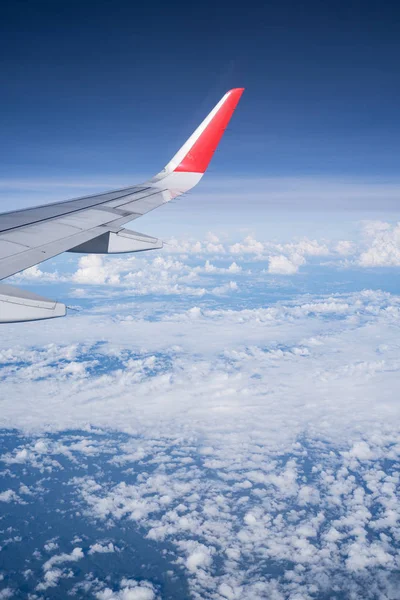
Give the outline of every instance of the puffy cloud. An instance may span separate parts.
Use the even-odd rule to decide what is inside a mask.
[[[365,441],[357,441],[348,452],[348,456],[356,458],[360,460],[368,460],[373,459],[374,455],[369,446]]]
[[[194,307],[148,319],[141,317],[77,317],[76,326],[70,327],[71,320],[66,320],[62,335],[64,344],[33,351],[29,343],[35,343],[35,330],[24,329],[27,349],[10,355],[10,364],[18,364],[2,383],[4,392],[2,422],[29,428],[45,423],[58,428],[78,426],[84,421],[102,426],[111,422],[118,427],[126,423],[126,397],[134,392],[142,407],[138,423],[157,414],[159,398],[170,398],[170,405],[178,411],[196,389],[207,398],[208,383],[219,389],[229,388],[227,381],[233,386],[231,397],[245,398],[247,384],[254,394],[262,393],[264,382],[268,381],[274,397],[283,408],[304,392],[318,397],[315,381],[330,382],[329,396],[336,403],[335,391],[347,384],[353,388],[354,375],[362,379],[355,398],[364,396],[375,406],[375,398],[370,379],[364,388],[362,380],[366,372],[382,385],[389,386],[397,367],[395,331],[392,324],[398,319],[399,303],[395,297],[377,292],[308,298],[306,302],[273,305],[266,308],[231,310]],[[2,458],[8,464],[29,462],[43,455],[54,458],[53,449],[49,453],[39,443],[38,447],[24,447]],[[75,363],[93,364],[85,378],[65,377],[66,366],[71,363],[73,371]],[[95,344],[99,335],[104,341],[100,351],[89,343],[76,347],[76,342],[82,334]],[[293,392],[288,399],[282,398],[282,375],[291,371],[285,378]],[[102,402],[105,384],[111,392],[113,409],[111,413],[107,402]],[[375,349],[372,332],[376,332],[378,342],[385,341],[388,350]],[[137,356],[132,358],[127,351],[132,345],[133,331]],[[99,398],[95,413],[85,398]],[[178,381],[189,397],[181,400],[177,387]],[[58,382],[57,394],[53,394],[53,379]],[[33,381],[35,390],[35,400],[29,392]],[[129,403],[133,420],[136,404]],[[365,341],[366,326],[370,332],[369,343]],[[151,342],[152,352],[141,352]],[[10,343],[5,334],[3,344],[10,348]],[[350,335],[354,337],[350,348],[347,340]],[[242,374],[239,380],[234,379],[235,372]],[[67,413],[63,408],[64,402],[70,407]],[[101,365],[108,365],[106,375]],[[179,344],[181,350],[170,350]],[[258,372],[259,379],[251,377]]]
[[[0,493],[0,502],[8,503],[15,502],[19,503],[21,500],[17,493],[14,491],[10,489],[9,489]]]
[[[268,273],[275,274],[291,275],[297,273],[301,265],[305,263],[305,259],[302,257],[300,255],[291,259],[283,255],[279,255],[275,256],[270,256],[269,261]]]
[[[45,548],[46,552],[52,552],[58,548],[58,544],[56,541],[52,540],[51,540],[44,545],[44,550]]]
[[[339,254],[343,256],[348,256],[355,253],[355,251],[356,247],[354,242],[346,240],[344,240],[337,242],[338,243],[334,246],[334,250]]]
[[[158,596],[154,587],[150,582],[144,581],[137,582],[137,581],[130,579],[122,579],[119,590],[115,591],[110,588],[106,588],[96,593],[96,598],[99,600],[155,600]]]
[[[213,550],[205,546],[206,545],[190,541],[189,543],[180,543],[181,547],[185,548],[188,553],[187,558],[185,562],[187,568],[191,573],[195,572],[199,569],[205,568],[211,565],[212,561],[212,556]]]
[[[392,226],[388,223],[376,222],[365,223],[365,232],[367,237],[368,247],[359,255],[358,264],[363,267],[369,267],[400,266],[400,223]]]
[[[261,271],[273,275],[294,275],[308,262],[339,268],[347,267],[396,266],[400,265],[400,226],[381,222],[365,222],[363,226],[363,238],[357,236],[355,240],[321,240],[302,238],[285,243],[265,239],[260,241],[253,235],[247,235],[239,241],[222,240],[210,231],[205,240],[183,239],[171,239],[160,252],[142,253],[121,256],[84,255],[78,259],[74,257],[69,259],[68,269],[76,267],[72,272],[45,271],[41,267],[35,266],[12,278],[16,283],[27,280],[40,284],[50,282],[80,285],[70,294],[77,298],[115,297],[123,295],[127,297],[156,295],[161,296],[196,296],[219,295],[218,289],[225,284],[220,281],[225,276],[234,274],[246,278],[251,272],[243,267],[241,261],[254,264],[268,263],[268,269]],[[88,290],[86,286],[96,287],[96,291]]]
[[[226,273],[229,274],[233,274],[242,272],[242,267],[238,265],[235,261],[231,263],[228,267],[217,267],[208,260],[206,260],[204,266],[199,266],[194,268],[194,272],[198,273],[202,273],[202,272],[210,274],[222,274]]]
[[[229,292],[236,291],[238,290],[238,286],[236,282],[234,281],[230,281],[229,283],[213,288],[212,293],[218,296],[228,294]]]
[[[249,254],[262,255],[264,252],[264,245],[262,242],[258,241],[252,236],[247,236],[242,242],[238,242],[230,246],[229,250],[232,254],[236,255],[245,254]]]
[[[56,565],[73,562],[76,562],[84,557],[83,549],[76,546],[70,554],[64,553],[58,555],[54,555],[43,564],[43,568],[44,574],[43,579],[36,587],[36,591],[44,591],[51,587],[56,587],[59,583],[60,579],[67,579],[73,577],[73,572],[70,570],[60,568]]]
[[[96,543],[90,546],[89,553],[89,554],[102,553],[111,553],[115,552],[115,548],[113,543],[109,542],[108,544],[104,544]]]
[[[105,285],[113,287],[125,288],[128,295],[137,295],[141,296],[149,294],[203,296],[207,293],[215,294],[214,289],[208,289],[201,285],[199,275],[210,276],[225,274],[240,273],[241,269],[238,265],[233,263],[228,267],[217,267],[209,261],[205,262],[204,266],[193,266],[163,255],[148,259],[144,258],[129,257],[124,259],[106,258],[94,255],[81,258],[79,262],[79,268],[72,277],[73,282],[89,285]],[[79,292],[80,297],[85,293]]]
[[[61,579],[71,579],[73,576],[73,572],[70,570],[61,569],[57,568],[51,568],[46,571],[43,578],[43,581],[39,582],[35,589],[38,591],[44,591],[51,587],[57,587]]]
[[[193,436],[186,440],[148,439],[152,450],[143,463],[143,452],[132,460],[132,464],[141,464],[140,475],[135,486],[121,485],[111,486],[108,477],[96,481],[87,477],[76,479],[73,483],[90,508],[87,514],[104,521],[111,514],[114,522],[122,521],[127,528],[140,498],[151,510],[135,516],[152,541],[168,540],[170,548],[175,546],[176,561],[185,566],[193,595],[204,596],[212,590],[224,597],[253,599],[255,593],[270,593],[270,587],[264,588],[265,560],[272,560],[276,568],[282,569],[282,577],[276,576],[273,591],[285,597],[295,592],[301,597],[313,586],[315,596],[332,586],[343,594],[353,591],[359,597],[376,598],[377,589],[390,591],[390,573],[396,571],[398,563],[396,541],[400,532],[397,483],[400,477],[392,471],[385,473],[382,469],[388,450],[382,452],[383,457],[357,465],[357,481],[350,467],[352,459],[351,452],[334,452],[331,445],[314,440],[295,442],[291,448],[292,458],[269,450],[258,441],[251,445],[251,432],[238,443],[237,434],[228,449],[226,445],[232,435],[231,430],[220,444],[199,449],[197,465],[183,459],[194,453]],[[387,577],[374,584],[382,567],[387,568]],[[374,529],[384,528],[385,535],[372,538]],[[363,580],[352,579],[353,573],[364,572]],[[381,440],[387,450],[392,444],[392,438]],[[386,523],[380,517],[382,505],[386,506]],[[113,507],[109,513],[104,513],[103,506]],[[321,568],[326,578],[320,579]]]
[[[238,304],[222,303],[221,289],[236,269],[227,242],[209,238],[199,251],[210,245],[223,245],[225,263],[213,254],[194,262],[182,257],[115,259],[120,291],[149,290],[146,273],[158,290],[176,288],[175,303],[113,303],[111,315],[102,306],[49,327],[26,326],[22,335],[16,328],[5,328],[0,345],[3,375],[2,425],[41,436],[20,440],[0,457],[8,470],[36,472],[42,486],[50,485],[42,474],[61,470],[75,474],[67,481],[75,511],[109,529],[88,542],[88,555],[124,547],[124,533],[133,529],[159,548],[167,541],[170,564],[181,567],[193,597],[238,598],[310,598],[334,588],[339,595],[370,598],[391,597],[391,579],[399,568],[397,548],[400,536],[399,477],[394,467],[400,456],[400,425],[396,395],[399,369],[397,327],[400,317],[400,298],[381,292],[297,296],[285,302],[240,297],[247,266],[238,271],[239,285],[226,291],[237,291]],[[262,260],[282,257],[296,266],[310,257],[326,257],[326,248],[342,257],[352,250],[345,244],[340,249],[308,240],[286,245],[264,243],[261,255],[253,237],[246,245],[257,250],[242,255]],[[90,579],[86,583],[99,599],[155,598],[158,592],[153,585],[124,579],[119,586]],[[38,591],[74,578],[74,553],[62,553],[48,559]],[[205,290],[201,301],[182,300],[180,288]],[[112,258],[101,262],[105,282]],[[121,542],[112,538],[113,526],[118,528]],[[94,456],[96,469],[86,470]],[[273,578],[266,565],[274,564]]]
[[[119,281],[119,277],[118,273],[113,273],[106,265],[102,256],[94,254],[92,255],[84,255],[79,260],[79,268],[73,276],[73,280],[77,283],[90,284],[101,284],[118,285]]]
[[[286,266],[279,272],[292,273],[287,268],[288,261],[298,267],[305,263],[306,257],[317,257],[333,255],[337,252],[334,247],[329,248],[327,244],[305,238],[298,241],[284,244],[270,241],[261,241],[249,234],[243,240],[232,243],[229,239],[222,242],[215,234],[209,233],[205,241],[171,239],[161,252],[118,256],[85,255],[79,258],[76,270],[71,273],[62,273],[47,271],[35,266],[14,277],[14,281],[29,280],[39,283],[54,282],[71,282],[82,285],[129,288],[129,293],[136,295],[159,294],[180,294],[203,295],[209,291],[205,277],[243,273],[243,267],[237,263],[238,259],[257,261],[270,260],[272,265],[284,260]],[[202,258],[210,255],[219,262],[223,261],[224,265],[216,265],[208,257],[202,265]],[[346,242],[342,242],[342,253],[349,254],[349,248],[345,251]],[[79,287],[76,293],[83,297],[85,292]],[[77,258],[71,258],[70,264],[76,263]],[[179,255],[180,260],[175,260],[173,255]]]
[[[57,270],[35,266],[12,278],[13,282],[56,283],[74,284],[78,286],[70,295],[78,298],[125,297],[164,296],[195,296],[203,298],[208,295],[220,295],[219,288],[225,285],[219,279],[232,274],[245,278],[251,274],[240,262],[267,265],[262,271],[271,275],[295,275],[306,263],[328,265],[332,268],[355,267],[395,267],[400,265],[400,225],[377,221],[363,222],[361,236],[357,234],[354,240],[318,240],[305,237],[284,243],[268,239],[258,239],[253,235],[245,235],[242,239],[234,240],[209,233],[204,240],[188,239],[170,239],[161,252],[142,253],[120,256],[87,255],[69,258],[67,268],[64,272],[56,260],[49,263],[57,266]],[[88,291],[87,286],[96,287]]]
[[[21,272],[16,278],[20,280],[35,281],[42,283],[55,282],[59,283],[60,282],[68,281],[68,277],[64,275],[60,274],[56,271],[51,272],[47,271],[43,271],[39,266],[35,265]]]
[[[82,548],[77,547],[72,550],[71,554],[65,553],[53,556],[44,563],[43,568],[45,572],[51,570],[54,565],[58,565],[67,562],[75,562],[83,558],[84,554]]]

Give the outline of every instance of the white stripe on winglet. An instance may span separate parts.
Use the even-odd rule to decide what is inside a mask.
[[[187,154],[211,121],[215,115],[224,103],[228,96],[229,96],[230,92],[227,92],[214,108],[203,121],[185,143],[178,151],[160,174],[167,174],[173,172]]]

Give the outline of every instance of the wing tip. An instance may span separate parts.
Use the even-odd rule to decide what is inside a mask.
[[[221,100],[206,119],[208,121],[186,153],[174,169],[175,172],[191,172],[204,174],[231,118],[245,89],[241,87],[239,88],[233,88],[227,92]]]

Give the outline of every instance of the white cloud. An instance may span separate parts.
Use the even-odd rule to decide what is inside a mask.
[[[240,266],[234,261],[227,267],[218,267],[213,264],[208,260],[206,260],[204,266],[194,267],[193,272],[197,273],[216,274],[234,274],[242,272],[242,267]]]
[[[304,237],[285,243],[269,239],[260,240],[253,235],[246,235],[240,240],[222,239],[210,232],[205,240],[187,239],[171,239],[161,251],[120,256],[86,255],[69,259],[68,271],[73,268],[72,272],[62,272],[35,266],[11,278],[14,283],[32,281],[36,284],[52,282],[79,286],[69,294],[77,298],[101,298],[157,296],[196,296],[202,298],[208,295],[220,295],[219,288],[228,285],[220,280],[232,274],[245,278],[251,274],[247,263],[269,267],[261,273],[292,276],[308,263],[312,266],[317,264],[342,269],[346,267],[383,267],[400,265],[400,225],[374,221],[362,223],[361,235],[356,235],[354,240],[317,240]],[[241,262],[247,262],[245,269]]]
[[[57,568],[52,568],[47,570],[44,574],[43,581],[39,582],[35,589],[38,591],[44,591],[51,587],[56,587],[59,583],[61,579],[67,579],[73,577],[73,573],[70,569],[69,571]]]
[[[233,310],[200,308],[163,315],[156,319],[111,320],[107,329],[104,322],[80,317],[79,334],[107,333],[108,344],[102,346],[105,356],[121,356],[132,344],[132,330],[139,349],[151,339],[154,351],[161,352],[168,367],[158,374],[144,375],[156,365],[154,358],[124,360],[124,369],[79,381],[60,380],[59,398],[53,400],[45,382],[35,382],[37,423],[41,428],[44,414],[51,429],[73,428],[90,421],[95,425],[131,432],[138,436],[109,457],[112,463],[125,469],[143,463],[145,472],[135,484],[103,481],[84,477],[71,482],[87,508],[86,515],[109,523],[140,524],[151,541],[169,541],[187,571],[192,592],[202,596],[210,588],[223,597],[252,598],[262,595],[304,593],[317,582],[322,560],[333,584],[344,590],[347,575],[361,571],[371,573],[377,568],[396,568],[394,540],[368,542],[367,530],[397,533],[399,512],[395,485],[390,488],[391,474],[379,475],[381,455],[387,457],[400,442],[397,404],[393,390],[397,389],[398,360],[396,323],[399,319],[400,299],[377,291],[320,297],[258,309]],[[9,456],[23,456],[24,461],[54,456],[57,450],[68,458],[100,451],[93,440],[62,442],[55,447],[42,438]],[[265,583],[256,567],[263,557],[280,563],[294,562],[283,582]],[[303,456],[314,452],[296,440],[305,433],[328,447],[314,465],[316,469],[312,483],[302,465]],[[9,420],[20,425],[35,426],[30,408],[6,407]],[[53,564],[43,586],[70,575]],[[124,589],[99,591],[123,599]],[[223,559],[226,575],[218,575],[214,565]],[[247,568],[251,568],[253,583],[245,584]],[[354,469],[364,481],[359,484],[351,473]],[[362,491],[367,484],[375,495],[371,496]],[[68,414],[62,408],[63,399],[68,399]],[[340,447],[341,453],[329,453],[328,448]],[[25,382],[16,380],[13,393]],[[179,338],[179,350],[170,351]],[[192,461],[198,447],[200,460]],[[50,360],[54,361],[58,351],[54,348]],[[75,363],[78,349],[69,358]],[[83,352],[92,353],[90,345]]]
[[[186,566],[190,573],[197,572],[198,569],[202,569],[210,566],[212,562],[212,558],[213,548],[212,550],[204,545],[194,542],[183,543],[183,542],[179,545],[185,549],[188,554],[186,561]]]
[[[264,253],[264,245],[262,242],[258,241],[251,235],[245,238],[242,242],[237,242],[229,247],[229,251],[234,255],[248,254],[261,255]]]
[[[290,275],[294,274],[298,272],[300,266],[305,263],[304,258],[300,256],[290,259],[283,255],[279,255],[275,256],[271,256],[269,259],[269,263],[268,272],[272,274],[277,274]]]
[[[355,253],[355,248],[356,250],[355,244],[354,242],[346,240],[341,240],[334,246],[334,250],[339,254],[343,256],[348,256]]]
[[[369,446],[366,442],[362,440],[355,443],[349,451],[348,456],[356,458],[360,460],[369,460],[375,457],[371,450]]]
[[[85,255],[79,258],[76,270],[71,273],[62,273],[47,271],[35,266],[14,277],[15,282],[29,280],[38,283],[56,282],[71,283],[87,286],[107,287],[108,293],[112,293],[110,288],[126,289],[128,294],[141,296],[151,294],[176,295],[180,294],[204,296],[208,292],[212,293],[209,283],[210,277],[214,277],[233,274],[250,274],[237,262],[241,260],[265,262],[269,259],[271,272],[290,274],[297,272],[299,266],[305,264],[307,257],[337,256],[338,252],[345,255],[350,253],[350,242],[340,242],[334,245],[304,238],[297,241],[284,244],[268,240],[261,241],[250,235],[233,243],[229,240],[221,241],[210,233],[204,241],[188,239],[184,240],[171,239],[161,252],[117,256]],[[76,290],[76,296],[85,297],[85,291],[81,287]],[[70,259],[70,263],[76,264],[76,257]],[[209,238],[218,239],[218,242],[211,242]],[[174,255],[179,255],[179,260],[175,260]],[[279,262],[285,264],[279,268]]]
[[[365,233],[367,237],[368,248],[360,253],[358,260],[359,267],[375,267],[396,266],[400,266],[400,223],[391,226],[389,223],[375,222],[370,222],[365,224]]]
[[[55,282],[57,283],[61,282],[68,281],[68,277],[64,275],[60,274],[56,271],[51,272],[47,271],[43,271],[39,266],[35,265],[18,274],[15,278],[18,280],[36,281],[40,283],[51,283]]]
[[[104,544],[96,543],[90,546],[89,553],[89,554],[102,553],[111,553],[115,552],[115,548],[113,543],[109,542],[108,544]]]
[[[56,541],[52,540],[51,540],[44,545],[44,550],[45,548],[46,552],[52,552],[58,548],[58,544]]]
[[[158,596],[154,587],[150,582],[144,581],[139,582],[132,579],[123,579],[121,582],[119,591],[115,591],[110,588],[106,588],[96,593],[96,598],[99,600],[155,600]]]
[[[21,501],[20,497],[16,493],[16,492],[10,489],[9,489],[2,492],[0,494],[0,502],[9,503],[13,502],[20,503]]]
[[[50,587],[56,587],[59,583],[60,579],[70,578],[74,577],[73,570],[60,568],[57,566],[66,563],[76,562],[84,557],[84,554],[82,548],[76,546],[70,554],[64,553],[58,555],[54,555],[43,564],[43,569],[44,573],[43,580],[37,584],[36,589],[38,591],[42,591],[46,590]]]
[[[44,563],[43,568],[45,572],[50,570],[54,565],[58,565],[67,562],[75,562],[83,558],[84,556],[82,548],[77,547],[72,550],[71,554],[65,553],[53,556]]]
[[[79,268],[73,276],[73,282],[84,284],[100,284],[119,285],[119,275],[110,271],[105,265],[103,257],[95,254],[82,256],[79,260]]]
[[[213,288],[212,293],[215,295],[219,296],[227,294],[230,292],[236,291],[238,290],[238,286],[236,282],[234,281],[230,281],[229,283]]]
[[[103,467],[90,476],[80,474],[68,483],[86,518],[97,520],[105,527],[121,525],[120,531],[139,528],[151,543],[167,542],[172,562],[183,567],[192,596],[223,598],[312,598],[329,589],[356,597],[377,598],[381,592],[390,598],[390,579],[399,567],[397,542],[400,537],[399,476],[389,463],[400,458],[400,424],[397,399],[399,364],[398,349],[399,297],[381,292],[368,291],[347,294],[309,295],[284,302],[221,304],[216,289],[230,286],[228,272],[235,272],[227,242],[210,238],[207,243],[224,246],[225,263],[213,255],[194,264],[184,258],[156,257],[138,267],[138,259],[115,259],[120,287],[147,290],[146,272],[157,290],[176,288],[176,303],[112,305],[112,312],[82,314],[48,327],[27,326],[21,334],[16,327],[5,328],[0,344],[4,372],[1,424],[40,435],[6,452],[1,459],[9,469],[30,466],[42,473],[61,468],[65,461],[83,467],[92,455]],[[326,247],[343,257],[354,251],[345,241],[339,247],[307,240],[284,245],[262,243],[261,255],[254,237],[246,246],[255,246],[254,258],[284,259],[297,267],[310,257],[326,257]],[[149,584],[125,580],[119,586],[93,587],[99,599],[156,598],[157,590]],[[50,557],[38,590],[57,585],[61,578],[73,578],[71,553]],[[180,289],[199,285],[207,294],[214,290],[212,302],[181,302]],[[107,542],[91,543],[88,553],[114,551],[116,542],[107,536]],[[65,433],[58,439],[45,433],[86,428],[87,436]],[[106,258],[96,268],[104,269],[100,278],[106,282],[113,263]],[[271,560],[279,573],[269,582],[263,569]],[[119,442],[111,431],[124,432],[129,435]]]

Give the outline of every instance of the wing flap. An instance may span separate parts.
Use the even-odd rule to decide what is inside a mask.
[[[51,300],[21,289],[6,285],[0,285],[0,323],[22,322],[38,320],[60,317],[66,315],[66,307],[64,304]]]
[[[103,254],[110,254],[131,253],[159,249],[163,247],[163,242],[159,239],[125,229],[115,232],[110,232],[104,233],[100,236],[69,250],[69,252],[78,253]]]

